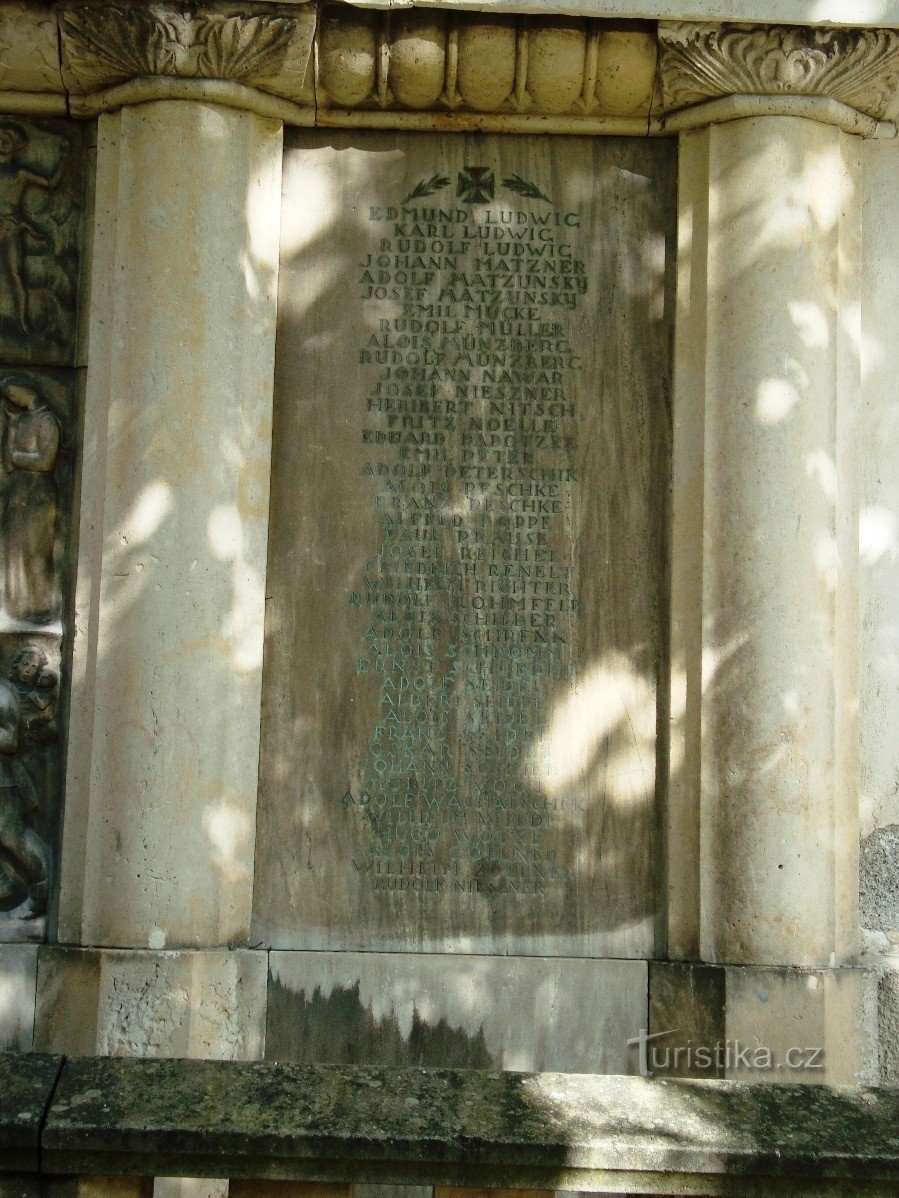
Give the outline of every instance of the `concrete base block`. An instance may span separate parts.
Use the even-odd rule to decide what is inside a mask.
[[[38,945],[24,944],[1,944],[0,949],[0,1051],[29,1051],[32,1047],[33,1039]]]
[[[873,971],[859,968],[809,969],[656,962],[650,965],[650,1034],[642,1056],[649,1072],[660,1076],[713,1077],[747,1081],[779,1081],[841,1085],[874,1084],[877,1080],[876,1017],[877,977]]]
[[[60,948],[44,945],[39,952],[34,1048],[74,1055],[140,1056],[246,1060],[260,1059],[263,1053],[266,995],[266,954],[246,950],[166,952]]]
[[[270,984],[266,1041],[267,1058],[307,1065],[325,1063],[626,1074],[635,1071],[637,1056],[628,1043],[646,1024],[648,978],[646,961],[444,954],[273,951],[270,955]]]

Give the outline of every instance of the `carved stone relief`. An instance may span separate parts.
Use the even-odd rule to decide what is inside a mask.
[[[82,130],[61,122],[34,123],[15,118],[0,117],[0,363],[74,364],[77,303],[77,286],[83,201]]]
[[[0,400],[3,418],[0,487],[0,531],[2,535],[2,558],[0,611],[7,626],[44,626],[59,618],[61,597],[58,575],[59,489],[57,480],[62,434],[61,420],[48,396],[49,385],[28,374],[12,372],[0,375]]]
[[[21,921],[22,937],[5,935],[5,939],[29,938],[27,925],[42,922],[48,905],[59,769],[57,713],[60,681],[58,661],[51,657],[52,649],[35,640],[18,643],[0,678],[0,910],[10,912],[4,922]]]
[[[382,13],[349,10],[340,3],[324,6],[319,21],[317,102],[320,109],[364,108],[554,114],[635,116],[648,113],[655,75],[656,43],[654,33],[637,26],[626,30],[610,29],[604,22],[584,19],[510,17],[428,10]]]
[[[76,374],[66,371],[0,368],[0,640],[0,941],[43,939],[60,803],[61,770],[58,713],[60,697],[64,598],[69,586],[68,568],[74,452]]]
[[[58,37],[56,23],[49,5],[37,5],[27,0],[7,0],[0,7],[0,77],[4,90],[34,93],[51,93],[61,91],[62,83],[59,62]]]
[[[51,7],[23,6],[21,0],[0,0],[0,65],[7,111],[92,116],[130,104],[166,98],[202,100],[241,108],[300,126],[392,128],[647,135],[670,134],[690,126],[671,117],[706,100],[768,97],[771,103],[717,107],[711,120],[736,119],[748,115],[800,114],[867,136],[894,136],[894,124],[884,119],[897,100],[899,31],[890,29],[663,22],[393,5],[386,2],[359,7],[327,0],[293,4],[183,0],[62,0]]]
[[[871,116],[883,117],[899,80],[899,32],[883,29],[817,29],[775,26],[762,28],[727,25],[662,24],[659,31],[660,45],[659,74],[664,109],[676,109],[715,97],[738,94],[828,96]]]
[[[58,6],[65,85],[76,93],[90,92],[138,77],[151,76],[231,80],[300,102],[312,99],[311,45],[315,19],[310,8],[269,5],[211,4],[198,11],[192,6],[165,4],[109,4],[82,2]]]
[[[83,209],[84,137],[81,127],[59,121],[34,122],[0,116],[0,942],[44,940],[61,802],[60,716],[65,600],[68,592],[78,373],[56,367],[75,363],[78,280]]]

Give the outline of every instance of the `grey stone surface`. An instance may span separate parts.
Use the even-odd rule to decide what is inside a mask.
[[[228,1179],[193,1178],[183,1177],[155,1177],[153,1181],[152,1198],[228,1198],[229,1193]]]
[[[660,906],[657,880],[656,697],[665,622],[663,529],[667,498],[671,256],[674,190],[673,147],[642,141],[441,136],[331,136],[291,131],[286,142],[260,792],[253,937],[277,948],[643,956],[653,953]]]
[[[841,24],[856,25],[860,19],[858,0],[827,0],[811,7],[806,0],[677,0],[582,0],[554,0],[552,11],[561,14],[617,19],[638,19],[717,22],[777,22],[795,25]],[[546,11],[544,0],[490,0],[489,9],[496,13],[542,13]],[[427,0],[413,0],[414,6],[481,11],[486,7],[484,0]],[[878,23],[888,27],[899,27],[899,1],[881,0],[873,8]],[[357,0],[358,7],[381,9],[384,0]]]
[[[899,824],[890,824],[875,830],[862,840],[861,845],[859,869],[860,885],[860,920],[863,928],[886,932],[899,931]]]
[[[639,961],[489,957],[485,956],[276,951],[271,953],[266,1035],[266,1059],[310,1064],[333,1063],[624,1074],[636,1071],[637,1054],[627,1043],[646,1026],[647,964]]]
[[[36,1171],[38,1167],[40,1128],[62,1064],[61,1057],[43,1054],[18,1053],[8,1054],[0,1053],[0,1172]]]
[[[355,1188],[349,1184],[286,1181],[276,1181],[257,1179],[241,1179],[235,1178],[226,1183],[228,1193],[233,1198],[353,1198]]]
[[[522,1074],[467,1070],[394,1070],[184,1061],[149,1061],[96,1058],[67,1061],[42,1137],[43,1167],[50,1172],[216,1175],[331,1181],[487,1186],[604,1191],[761,1194],[763,1182],[782,1193],[884,1193],[899,1183],[899,1091],[553,1074]]]
[[[74,681],[67,752],[65,828],[61,858],[58,937],[63,943],[162,949],[246,945],[250,916],[258,757],[281,141],[280,125],[216,104],[177,102],[129,105],[99,122],[84,428],[86,468],[81,476],[76,613],[71,644]]]
[[[0,1052],[31,1050],[33,1041],[38,946],[27,944],[12,945],[0,943]]]

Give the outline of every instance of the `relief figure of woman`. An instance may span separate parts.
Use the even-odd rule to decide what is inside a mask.
[[[50,622],[57,614],[59,599],[55,575],[55,548],[58,517],[58,495],[55,472],[60,443],[60,426],[57,417],[45,403],[32,381],[23,375],[9,374],[0,378],[0,399],[5,407],[2,439],[2,462],[4,475],[0,489],[0,529],[4,550],[3,573],[3,606],[8,616],[17,620],[40,624]]]

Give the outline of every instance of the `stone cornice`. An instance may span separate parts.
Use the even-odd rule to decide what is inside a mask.
[[[601,20],[424,9],[378,11],[325,2],[297,4],[177,0],[61,0],[56,5],[0,1],[0,110],[10,112],[69,112],[83,116],[160,98],[195,99],[249,109],[293,124],[356,127],[653,134],[764,113],[808,116],[866,136],[895,134],[895,127],[882,120],[899,86],[899,31],[637,22],[612,24]]]

